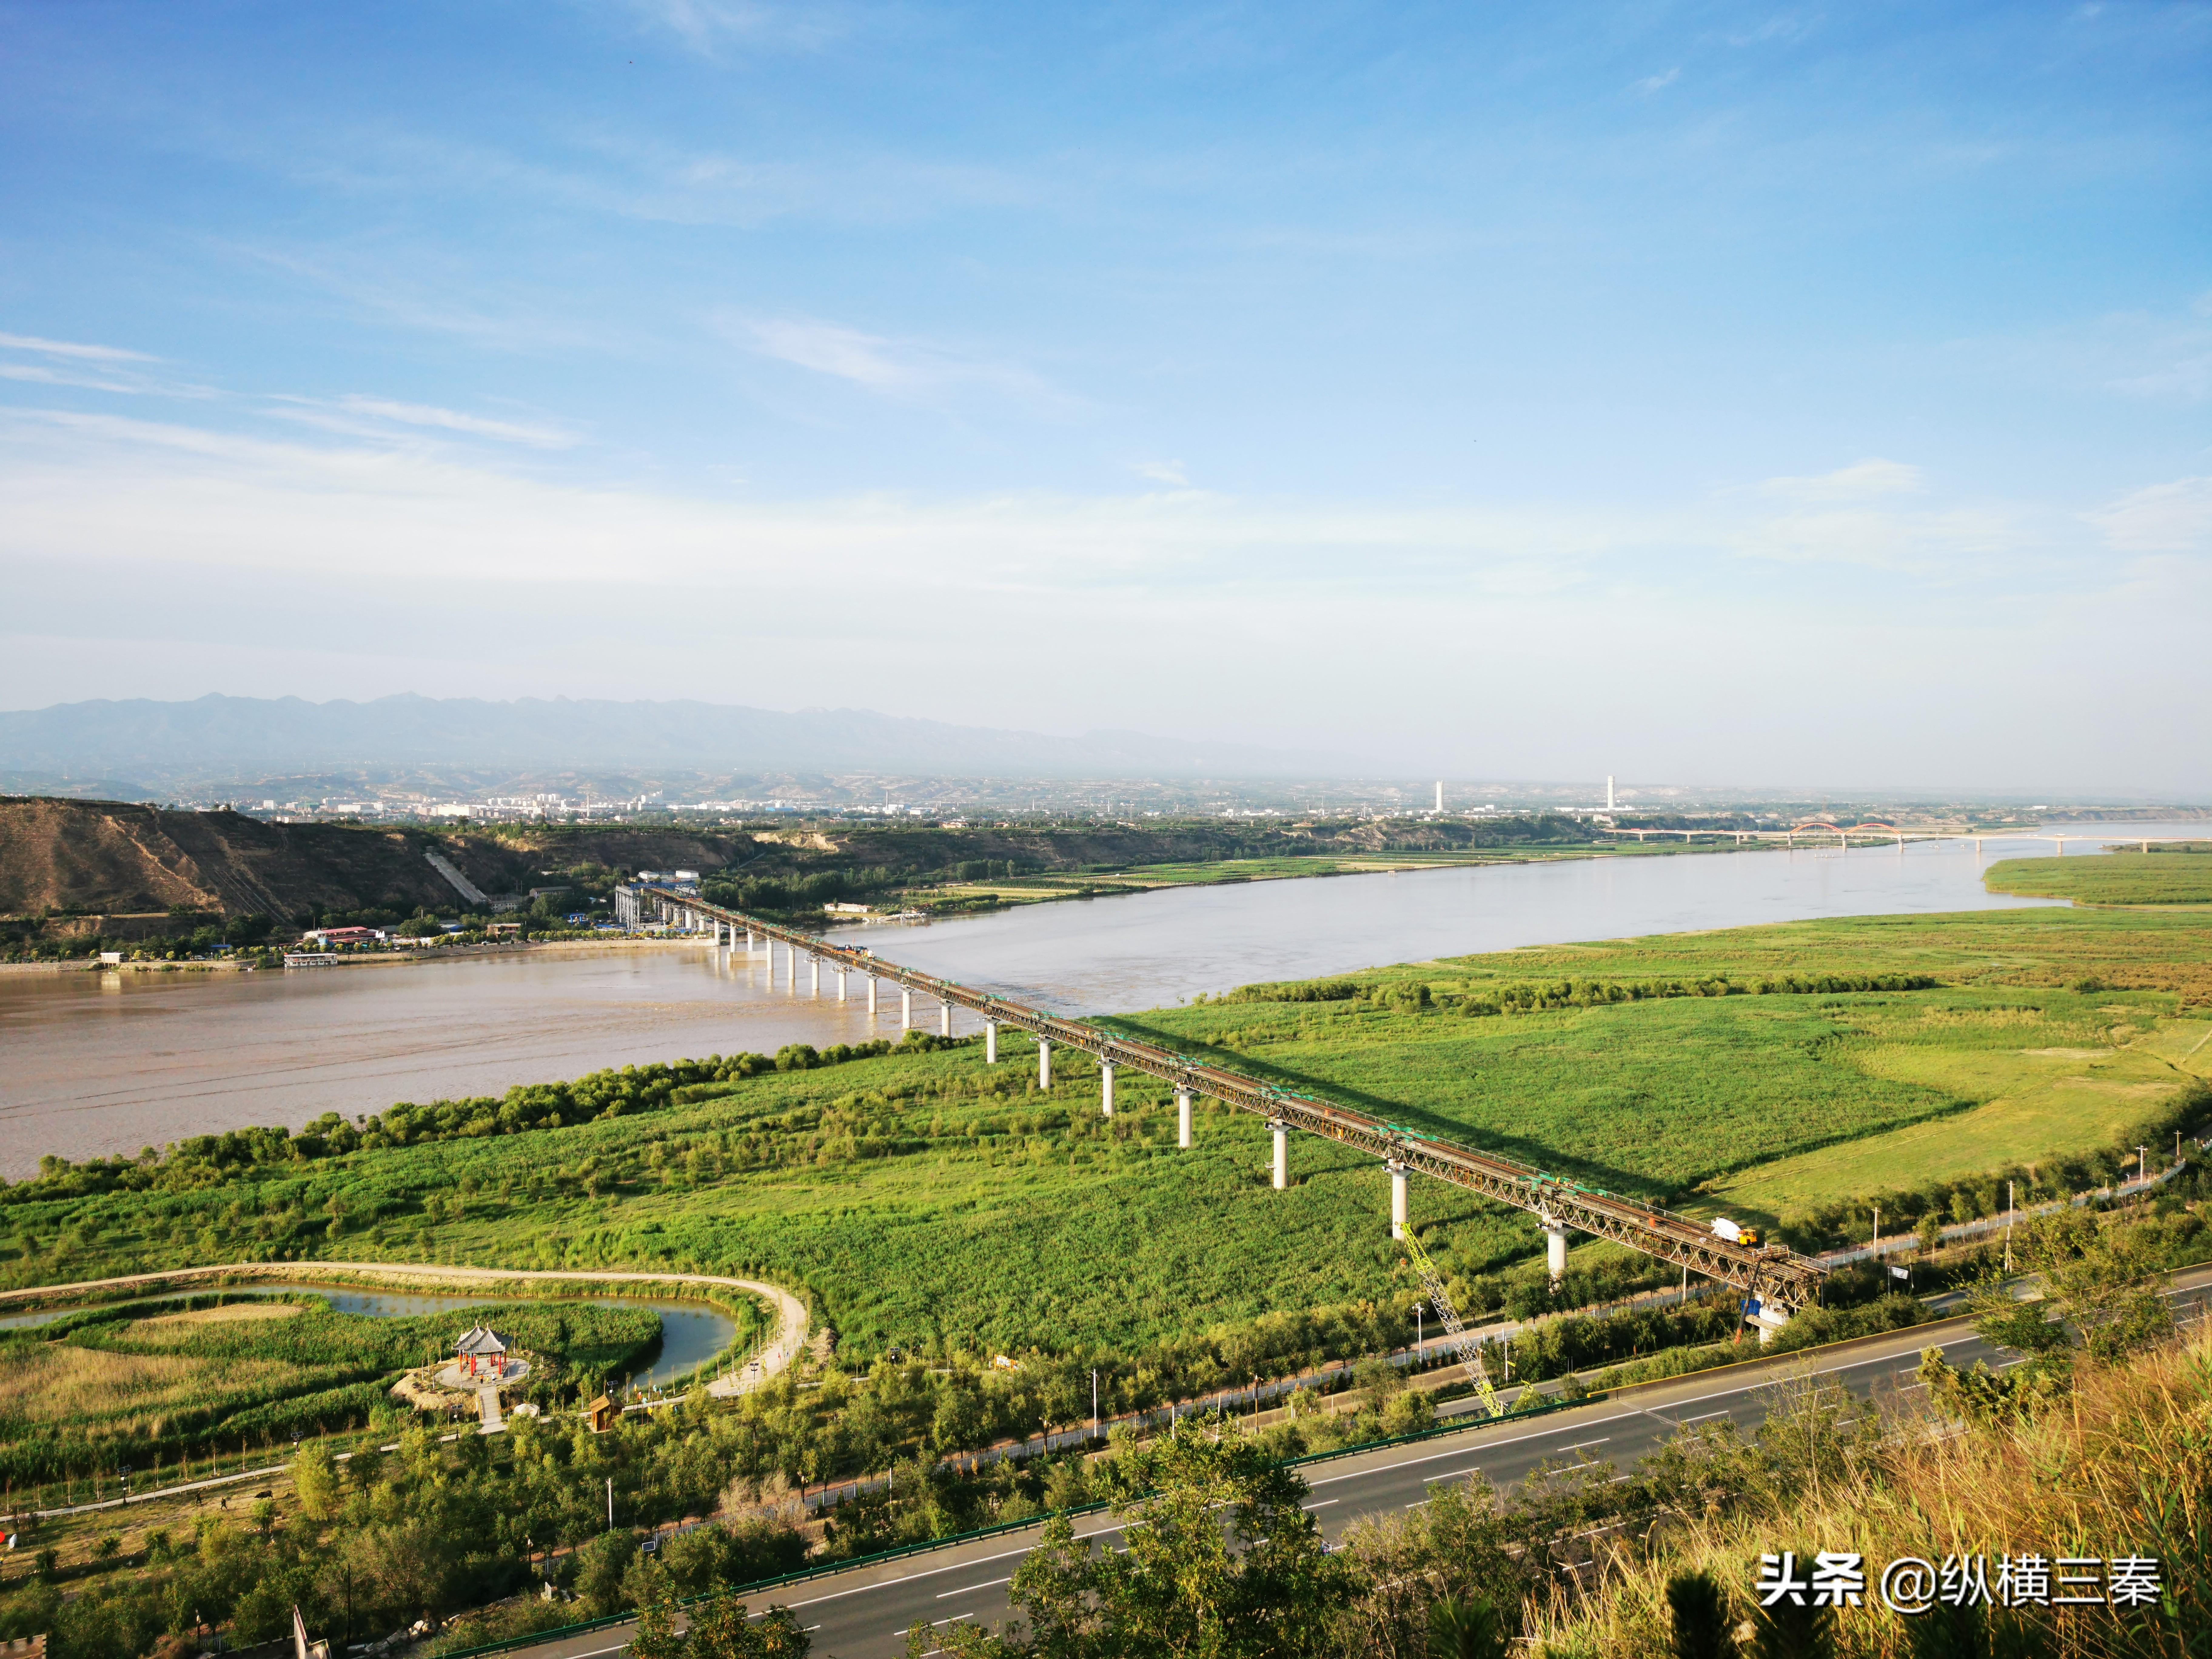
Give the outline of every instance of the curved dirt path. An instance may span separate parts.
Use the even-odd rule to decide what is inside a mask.
[[[777,1327],[769,1343],[734,1375],[709,1383],[709,1392],[723,1398],[748,1392],[789,1367],[805,1345],[810,1322],[806,1308],[785,1290],[769,1283],[724,1276],[639,1270],[511,1270],[429,1264],[289,1260],[278,1262],[245,1262],[176,1269],[0,1291],[0,1307],[20,1302],[136,1288],[180,1286],[231,1275],[330,1281],[348,1276],[465,1283],[567,1282],[684,1285],[738,1291],[769,1301],[777,1310]]]

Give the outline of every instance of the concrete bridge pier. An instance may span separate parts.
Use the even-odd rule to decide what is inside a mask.
[[[849,969],[842,964],[836,969],[837,986],[837,1000],[842,1003],[848,1000],[848,984]]]
[[[1541,1216],[1547,1242],[1547,1268],[1552,1284],[1556,1287],[1562,1280],[1567,1267],[1568,1229],[1564,1222],[1549,1216]]]
[[[1287,1141],[1289,1127],[1286,1121],[1270,1119],[1268,1125],[1273,1139],[1273,1185],[1275,1190],[1285,1190],[1287,1187]]]
[[[867,1011],[872,1020],[878,1014],[878,981],[875,975],[870,975],[867,981]]]
[[[999,1025],[997,1021],[986,1018],[985,1024],[986,1054],[986,1065],[996,1065],[998,1057],[997,1052]]]
[[[1178,1090],[1176,1095],[1178,1119],[1178,1147],[1188,1150],[1193,1144],[1193,1110],[1191,1093],[1187,1090]]]
[[[1391,1194],[1391,1237],[1394,1241],[1401,1241],[1406,1237],[1408,1219],[1408,1165],[1394,1159],[1386,1162],[1386,1170],[1390,1176]]]
[[[798,952],[796,945],[787,944],[787,988],[789,993],[795,995],[797,984],[797,969]]]
[[[900,1029],[903,1030],[912,1028],[912,999],[910,988],[902,985],[900,994],[901,1005],[900,1014]]]
[[[952,1035],[952,1004],[948,1000],[940,1000],[939,1036],[948,1038]]]
[[[1048,1040],[1040,1037],[1038,1041],[1038,1085],[1040,1089],[1049,1090],[1052,1085],[1051,1060],[1051,1045]]]
[[[821,994],[821,958],[811,956],[811,995],[818,999]]]
[[[748,955],[753,954],[757,948],[755,930],[748,926],[745,933],[745,950]]]
[[[1109,1118],[1115,1115],[1115,1067],[1112,1063],[1101,1061],[1102,1093],[1102,1115]]]

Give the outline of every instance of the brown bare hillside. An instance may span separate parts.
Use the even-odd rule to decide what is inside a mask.
[[[426,850],[440,850],[487,891],[512,891],[528,884],[529,856],[502,848],[414,830],[386,831],[335,825],[268,823],[230,811],[177,811],[137,805],[32,798],[0,799],[0,912],[20,915],[44,912],[145,913],[179,907],[291,919],[313,905],[344,909],[378,903],[450,907],[455,892],[426,860]]]

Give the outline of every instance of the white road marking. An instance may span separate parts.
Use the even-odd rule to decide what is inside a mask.
[[[890,1586],[1027,1554],[1032,1547],[1024,1547],[896,1577],[878,1581],[803,1601],[784,1604],[793,1607],[811,1606]],[[1124,1524],[1120,1523],[1077,1535],[1083,1539],[1099,1537],[1124,1530]]]
[[[935,1599],[944,1599],[1011,1583],[1011,1576],[951,1591],[938,1593]]]

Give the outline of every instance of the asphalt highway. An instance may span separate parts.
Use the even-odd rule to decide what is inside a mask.
[[[1960,1368],[1984,1360],[1995,1368],[2019,1363],[2017,1357],[1981,1341],[1965,1320],[1951,1320],[1839,1345],[1632,1389],[1531,1421],[1492,1423],[1469,1401],[1454,1402],[1445,1412],[1468,1423],[1463,1431],[1305,1466],[1310,1509],[1327,1538],[1340,1538],[1358,1519],[1419,1507],[1437,1491],[1479,1474],[1498,1487],[1510,1486],[1548,1462],[1558,1468],[1628,1469],[1684,1426],[1727,1418],[1749,1433],[1765,1415],[1764,1392],[1785,1377],[1808,1373],[1838,1381],[1856,1396],[1908,1401],[1921,1391],[1915,1375],[1923,1349],[1936,1345]],[[903,1653],[907,1631],[919,1620],[938,1626],[964,1620],[992,1625],[1008,1618],[1007,1583],[1040,1534],[1030,1528],[937,1552],[828,1576],[756,1598],[756,1613],[772,1604],[788,1606],[812,1634],[815,1654],[842,1659],[888,1659]],[[620,1626],[515,1651],[523,1659],[605,1659],[624,1650],[631,1627]],[[2202,1319],[2212,1297],[2212,1267],[2178,1274],[2167,1291],[2181,1319]],[[1121,1528],[1103,1513],[1079,1521],[1077,1534],[1110,1545]]]

